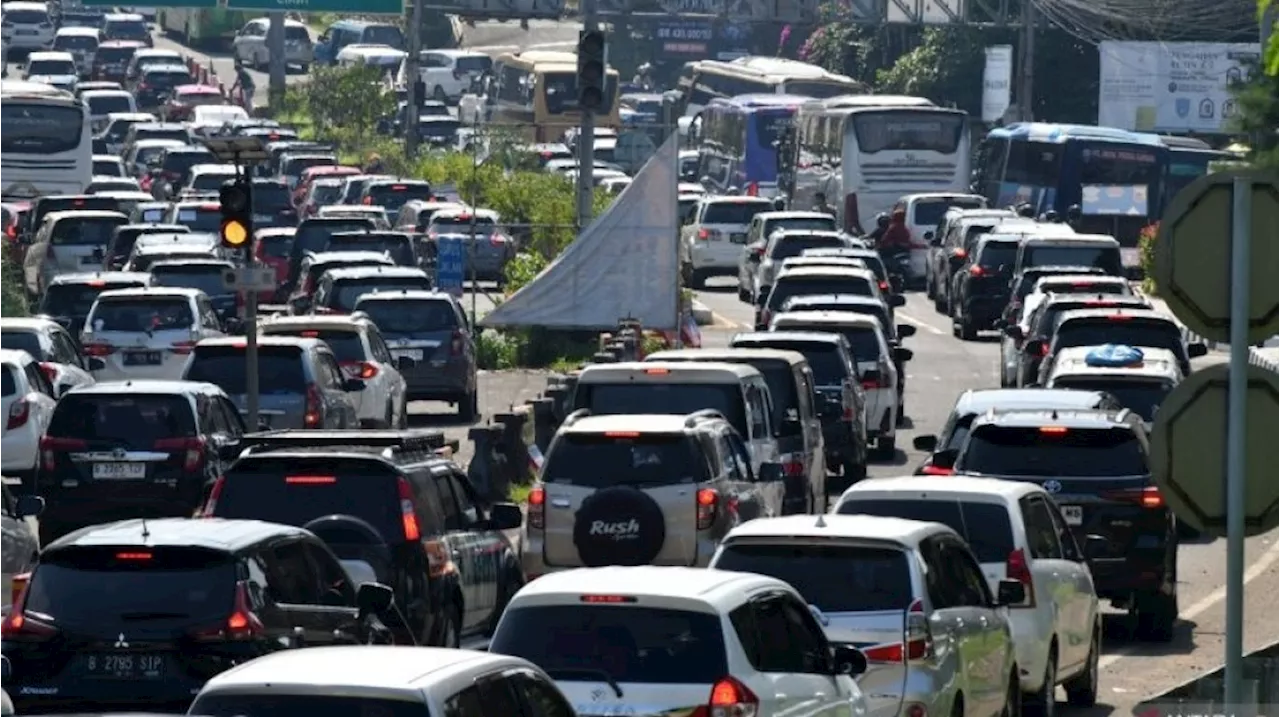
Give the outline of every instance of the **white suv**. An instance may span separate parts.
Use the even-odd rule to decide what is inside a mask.
[[[438,49],[421,51],[419,63],[419,76],[425,87],[429,97],[439,102],[460,101],[462,95],[470,90],[474,79],[484,75],[492,66],[492,59],[483,53],[471,50],[457,49]],[[409,82],[405,76],[405,65],[402,64],[397,81],[403,87]]]
[[[581,568],[547,576],[526,585],[512,598],[491,639],[490,652],[526,658],[552,677],[582,717],[643,714],[751,715],[757,717],[798,714],[849,717],[866,713],[866,700],[855,678],[867,666],[862,654],[852,646],[833,646],[797,591],[781,580],[760,575],[682,567],[642,567]]]
[[[688,224],[681,229],[681,257],[691,268],[688,288],[701,289],[708,278],[716,276],[737,276],[741,255],[746,249],[749,228],[756,214],[773,210],[772,200],[756,197],[716,197],[701,198]]]
[[[8,50],[20,49],[31,50],[47,49],[52,46],[56,31],[46,2],[5,2],[0,10],[0,24],[4,48]]]
[[[859,679],[872,717],[922,716],[983,717],[1020,714],[1021,684],[1006,606],[1025,599],[1025,587],[1017,581],[1001,580],[994,597],[971,550],[954,530],[936,523],[866,516],[798,516],[752,521],[737,528],[726,537],[709,567],[767,575],[796,587],[833,643],[860,646],[870,667]]]
[[[40,440],[48,426],[56,403],[53,387],[40,364],[27,352],[0,348],[0,368],[3,380],[3,389],[0,396],[2,402],[4,426],[2,442],[3,470],[6,475],[34,474],[36,468]]]
[[[869,515],[935,522],[947,525],[967,539],[992,590],[1005,580],[1016,580],[1025,586],[1026,599],[1008,608],[1025,700],[1041,714],[1053,714],[1056,686],[1063,684],[1071,706],[1088,707],[1096,702],[1102,624],[1097,595],[1088,565],[1057,505],[1043,488],[1031,483],[984,478],[915,476],[864,481],[849,488],[838,502],[835,513]]]
[[[150,379],[181,380],[196,344],[203,339],[225,336],[209,297],[197,289],[172,287],[148,287],[106,291],[98,296],[87,316],[81,339],[84,354],[89,357],[90,369],[98,381]]]

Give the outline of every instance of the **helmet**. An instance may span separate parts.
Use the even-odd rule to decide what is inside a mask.
[[[1052,223],[1059,223],[1060,218],[1057,212],[1051,209],[1042,214],[1040,221]]]
[[[887,228],[890,222],[890,218],[889,215],[881,211],[876,217],[876,223],[878,227],[883,228]]]
[[[1023,203],[1017,207],[1017,212],[1019,216],[1029,218],[1034,218],[1034,207],[1029,203]]]
[[[1082,213],[1081,208],[1078,204],[1074,204],[1067,208],[1067,215],[1068,219],[1076,219],[1080,217]]]

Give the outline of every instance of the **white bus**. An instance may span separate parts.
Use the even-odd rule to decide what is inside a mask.
[[[729,62],[710,60],[685,63],[676,87],[681,94],[679,106],[682,116],[691,117],[697,114],[714,99],[756,94],[781,94],[820,98],[827,98],[866,92],[868,87],[853,78],[832,73],[816,65],[788,59],[759,56],[745,56]]]
[[[917,97],[861,95],[811,101],[801,106],[795,115],[794,132],[785,142],[779,183],[795,210],[824,205],[835,210],[841,227],[860,236],[875,228],[875,215],[890,211],[901,195],[926,192],[967,192],[970,181],[970,143],[967,115],[963,110],[936,107],[927,99]]]
[[[82,193],[92,179],[92,138],[87,107],[70,93],[41,83],[3,81],[0,85],[0,193],[6,199],[27,199],[42,195]]]

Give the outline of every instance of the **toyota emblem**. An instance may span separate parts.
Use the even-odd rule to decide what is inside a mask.
[[[127,453],[126,449],[121,447],[116,447],[112,453],[112,457],[118,460],[123,460],[127,457]]]
[[[1062,486],[1061,482],[1055,479],[1051,479],[1044,482],[1042,485],[1045,491],[1051,494],[1057,494],[1062,490]]]

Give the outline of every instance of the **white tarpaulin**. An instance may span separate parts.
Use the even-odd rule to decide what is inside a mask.
[[[1103,41],[1099,44],[1100,74],[1098,113],[1098,125],[1145,132],[1190,132],[1221,133],[1229,131],[1230,122],[1236,113],[1236,102],[1230,91],[1231,85],[1247,78],[1247,67],[1259,58],[1259,45],[1255,43],[1141,42]]]
[[[481,319],[480,324],[487,327],[539,326],[556,329],[599,330],[614,328],[623,317],[637,318],[647,329],[675,329],[677,322],[679,264],[678,260],[677,143],[674,135],[656,152],[614,202],[558,258],[531,281]]]

